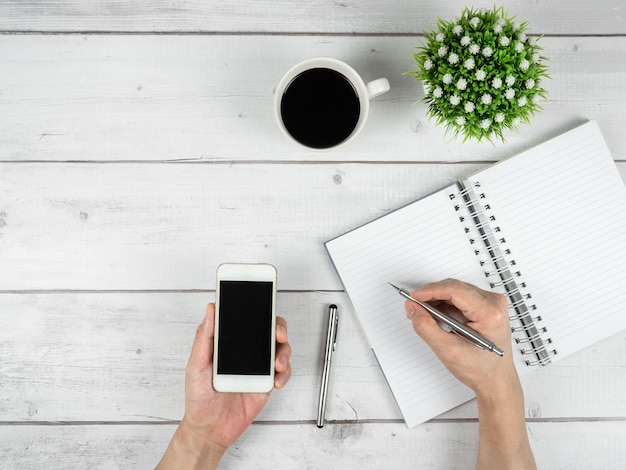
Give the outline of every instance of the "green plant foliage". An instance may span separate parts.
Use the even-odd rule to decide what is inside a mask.
[[[528,123],[535,112],[542,109],[538,101],[547,97],[547,91],[542,86],[542,80],[549,77],[537,38],[527,37],[525,33],[527,26],[525,22],[517,24],[503,7],[495,7],[491,10],[465,8],[458,20],[448,21],[438,19],[437,30],[424,32],[425,42],[414,56],[417,70],[408,73],[423,83],[426,94],[423,100],[428,104],[428,116],[444,126],[454,135],[462,134],[465,142],[468,138],[493,140],[494,135],[504,141],[504,131],[508,129],[519,131],[520,123]]]

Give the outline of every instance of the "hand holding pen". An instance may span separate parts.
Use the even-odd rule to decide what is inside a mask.
[[[510,327],[508,317],[508,304],[505,296],[484,290],[470,284],[455,280],[447,280],[426,285],[410,293],[412,299],[405,302],[406,317],[411,320],[414,330],[431,348],[448,369],[460,380],[478,393],[495,385],[487,378],[497,376],[516,376],[512,360]],[[443,330],[429,311],[419,305],[416,301],[436,306],[439,311],[444,310],[448,312],[453,309],[469,321],[464,326],[470,329],[493,347],[494,355],[471,344],[466,336],[452,335]],[[501,352],[506,357],[500,357]]]
[[[493,352],[500,356],[504,356],[504,351],[498,347],[479,333],[451,316],[440,311],[428,304],[412,297],[410,293],[404,289],[389,283],[393,288],[397,290],[400,295],[420,306],[433,316],[439,323],[445,331],[454,333],[465,339],[479,348]]]

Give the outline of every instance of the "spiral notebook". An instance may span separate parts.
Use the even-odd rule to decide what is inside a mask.
[[[626,189],[597,125],[591,121],[536,147],[484,169],[417,201],[329,241],[325,244],[406,422],[409,427],[418,425],[474,397],[473,392],[454,378],[413,330],[404,315],[403,300],[387,282],[413,289],[426,283],[452,277],[506,294],[509,299],[515,364],[520,373],[555,362],[626,328],[626,274]]]

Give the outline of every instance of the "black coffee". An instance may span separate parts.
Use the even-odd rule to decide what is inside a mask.
[[[321,149],[331,147],[340,143],[350,136],[357,124],[360,113],[360,104],[357,93],[351,83],[340,73],[334,70],[326,68],[314,68],[301,73],[292,80],[283,94],[281,104],[281,114],[283,122],[287,130],[297,141],[309,147]]]

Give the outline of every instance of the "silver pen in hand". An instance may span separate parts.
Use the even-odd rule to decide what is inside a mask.
[[[420,301],[413,298],[408,291],[389,283],[393,288],[397,290],[400,295],[411,301],[416,303],[426,310],[437,320],[444,324],[454,333],[464,338],[478,347],[495,353],[500,356],[504,356],[504,351],[498,347],[492,342],[488,340],[471,328],[441,312],[428,304]]]
[[[325,346],[325,352],[318,408],[317,423],[317,427],[320,428],[324,427],[325,412],[329,378],[332,355],[336,347],[336,343],[338,324],[338,313],[337,306],[333,304],[329,306],[329,314],[327,334]]]

